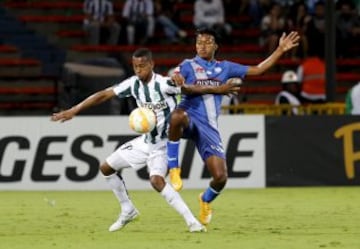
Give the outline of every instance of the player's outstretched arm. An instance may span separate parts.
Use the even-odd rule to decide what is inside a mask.
[[[249,66],[248,70],[247,75],[259,75],[264,73],[265,72],[275,64],[283,54],[290,50],[299,45],[299,41],[300,37],[298,33],[296,31],[292,31],[287,36],[284,32],[279,40],[279,44],[278,46],[272,54],[256,66]]]
[[[222,95],[237,94],[240,89],[240,84],[241,86],[242,80],[239,78],[232,78],[227,80],[226,84],[218,85],[220,86],[194,85],[190,85],[184,84],[181,86],[181,90],[183,94],[191,95],[212,94],[220,94]]]
[[[104,102],[115,96],[115,94],[112,88],[107,88],[107,89],[99,91],[93,94],[78,104],[66,110],[58,112],[53,114],[51,118],[52,121],[57,121],[64,122],[71,119],[77,114],[83,110],[84,110],[92,106],[94,106]]]

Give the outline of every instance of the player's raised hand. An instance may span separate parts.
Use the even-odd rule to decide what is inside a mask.
[[[53,114],[51,118],[51,121],[57,121],[64,122],[69,120],[73,118],[76,114],[76,112],[74,108],[71,108],[60,112],[54,113]]]
[[[281,51],[286,52],[291,49],[298,46],[299,44],[300,37],[298,33],[299,32],[293,31],[286,35],[284,32],[280,38],[279,43],[279,47],[283,50]]]

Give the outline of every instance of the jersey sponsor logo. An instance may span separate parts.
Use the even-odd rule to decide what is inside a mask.
[[[142,103],[141,106],[149,109],[155,111],[163,110],[167,108],[168,108],[168,106],[165,100],[161,101],[160,101],[156,103],[146,102],[148,103]]]
[[[195,84],[197,85],[208,86],[217,86],[221,85],[221,82],[219,80],[211,79],[198,79],[200,80],[196,80]]]

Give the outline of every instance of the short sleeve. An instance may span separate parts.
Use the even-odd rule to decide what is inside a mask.
[[[114,86],[113,90],[118,97],[120,98],[124,98],[132,96],[131,86],[132,78],[129,78],[121,82]]]
[[[232,77],[236,77],[245,78],[246,75],[248,71],[248,66],[247,66],[240,64],[228,61],[226,61],[226,68],[229,68],[229,72],[228,73],[230,78]]]
[[[172,95],[176,95],[181,93],[181,87],[177,86],[173,83],[169,77],[165,77],[166,81],[166,84],[164,84],[165,89],[164,90],[167,94]]]

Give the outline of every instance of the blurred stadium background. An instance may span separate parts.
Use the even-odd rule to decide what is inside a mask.
[[[84,16],[82,0],[65,1],[19,0],[3,0],[0,6],[0,61],[1,65],[0,78],[0,112],[5,115],[47,115],[54,110],[68,107],[106,84],[114,84],[132,73],[128,63],[131,54],[138,45],[126,45],[125,25],[122,25],[122,32],[117,46],[102,45],[92,46],[86,43],[87,34],[81,29]],[[267,48],[259,41],[262,36],[260,20],[269,10],[271,3],[278,2],[282,7],[282,16],[288,22],[298,1],[251,1],[245,0],[239,1],[225,0],[224,5],[226,22],[232,26],[232,31],[222,45],[218,59],[227,59],[246,64],[257,64],[268,54]],[[360,50],[358,42],[343,45],[336,41],[335,18],[339,11],[338,6],[343,0],[325,4],[326,31],[326,44],[306,33],[301,34],[308,39],[310,46],[323,49],[327,68],[327,102],[340,104],[321,107],[323,112],[333,113],[333,106],[337,112],[341,112],[347,91],[360,80],[359,68],[360,62]],[[274,68],[263,76],[248,78],[236,102],[241,105],[235,108],[240,112],[275,114],[279,113],[278,106],[273,105],[276,94],[281,90],[280,80],[283,72],[290,69],[295,70],[306,56],[306,52],[300,51],[296,55],[290,54],[284,56]],[[194,54],[193,42],[194,26],[193,22],[194,8],[194,1],[179,0],[170,2],[175,6],[174,21],[189,35],[176,43],[169,43],[158,23],[153,37],[145,45],[151,48],[154,53],[157,71],[164,74],[185,58],[191,58]],[[126,114],[133,107],[124,101],[92,110],[87,114]],[[121,26],[122,23],[121,11],[125,0],[113,0],[114,12]],[[307,15],[314,16],[314,1],[304,1],[309,6]],[[352,1],[352,12],[359,19],[358,1]],[[336,46],[348,47],[348,53],[340,54],[334,52],[340,50]]]

